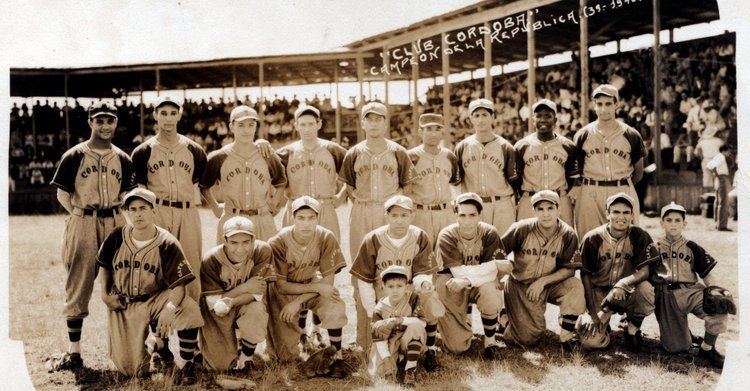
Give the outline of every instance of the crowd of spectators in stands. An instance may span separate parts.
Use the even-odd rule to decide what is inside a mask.
[[[666,169],[701,171],[725,142],[736,148],[736,77],[734,33],[720,36],[663,46],[664,76],[660,98],[661,120],[660,155]],[[37,101],[31,109],[25,104],[11,108],[10,165],[12,179],[30,184],[46,183],[50,180],[55,164],[66,147],[64,112],[68,110],[72,145],[88,137],[85,109],[76,101],[72,107],[43,104]],[[618,117],[641,132],[647,145],[655,152],[655,141],[651,135],[655,120],[653,101],[652,49],[644,49],[591,59],[589,68],[592,88],[601,83],[609,83],[620,87],[621,101]],[[571,62],[537,69],[536,98],[547,98],[557,102],[559,132],[570,139],[580,126],[580,69],[576,57]],[[185,101],[181,129],[209,152],[231,141],[226,121],[235,104],[243,103],[259,109],[259,104],[247,97],[241,102],[218,100]],[[495,127],[502,136],[514,143],[526,134],[531,110],[527,101],[526,70],[493,77],[493,98],[496,110]],[[257,136],[276,144],[288,142],[296,137],[292,124],[293,112],[301,102],[295,97],[291,100],[274,96],[263,108],[263,122]],[[449,148],[471,132],[468,109],[469,101],[483,96],[483,80],[471,80],[451,85],[451,114],[450,135],[445,142]],[[128,153],[142,140],[140,133],[140,105],[117,102],[119,122],[114,142]],[[411,106],[404,106],[399,109],[395,109],[391,117],[391,138],[407,148],[420,144],[419,136],[413,132]],[[427,91],[424,102],[420,102],[419,111],[442,112],[442,86],[436,85]],[[316,98],[305,103],[317,105],[323,113],[324,127],[333,125],[334,110],[328,97]],[[144,108],[147,139],[153,134],[152,109]],[[34,117],[37,139],[35,143],[32,135],[32,112]],[[592,109],[589,115],[590,120],[596,119]],[[347,138],[346,147],[356,142]]]

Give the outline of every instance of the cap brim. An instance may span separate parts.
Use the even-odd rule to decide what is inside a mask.
[[[139,195],[131,195],[123,198],[122,204],[125,206],[136,199],[140,199],[149,204],[153,207],[155,202],[153,202]]]
[[[117,116],[115,113],[109,112],[98,112],[91,115],[90,114],[90,118],[93,118],[104,115],[111,116],[115,118],[117,118]]]
[[[547,109],[556,113],[557,111],[557,109],[545,104],[541,104],[536,106],[535,106],[532,111],[532,112],[536,112],[540,109]]]
[[[559,206],[559,202],[555,200],[544,198],[546,199],[540,199],[535,202],[532,203],[532,207],[533,207],[542,202],[549,202],[558,206]]]
[[[247,230],[232,230],[224,234],[225,237],[231,237],[238,234],[243,233],[250,235],[254,237],[255,237],[255,233],[252,232]]]
[[[495,112],[494,107],[480,106],[478,106],[476,107],[470,111],[470,114],[479,109],[484,109],[489,111],[493,113]]]
[[[302,205],[302,206],[292,209],[291,213],[293,214],[302,209],[307,208],[312,210],[317,213],[315,214],[320,214],[320,211],[314,207],[309,205]]]
[[[256,121],[258,121],[258,117],[257,116],[249,115],[246,115],[239,117],[232,120],[233,121],[241,121],[247,119],[253,119]]]
[[[420,127],[435,126],[445,127],[444,126],[444,125],[440,123],[435,122],[431,122],[429,123],[421,124]]]
[[[372,113],[383,117],[385,118],[387,116],[383,113],[381,113],[375,110],[369,110],[362,113],[361,118],[365,118],[367,115]]]

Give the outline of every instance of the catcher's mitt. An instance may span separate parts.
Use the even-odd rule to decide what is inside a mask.
[[[334,361],[334,357],[336,353],[336,348],[332,346],[327,346],[326,348],[322,348],[315,352],[305,361],[300,364],[300,370],[306,377],[310,378],[318,376],[327,376],[330,372],[330,368]]]
[[[703,309],[705,313],[709,315],[718,314],[736,314],[736,307],[730,292],[725,289],[718,286],[710,286],[703,289]]]
[[[391,334],[395,331],[402,322],[402,318],[394,318],[396,317],[380,320],[374,323],[372,328],[373,336],[379,339],[384,340],[389,338]]]

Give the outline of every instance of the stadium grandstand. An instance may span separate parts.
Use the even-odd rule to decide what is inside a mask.
[[[384,103],[390,103],[391,83],[408,81],[409,105],[390,105],[391,138],[409,148],[419,143],[415,129],[417,115],[426,111],[442,112],[452,126],[444,141],[449,148],[468,134],[468,100],[483,97],[493,100],[496,107],[495,130],[513,143],[529,132],[530,103],[541,97],[552,99],[561,107],[558,120],[560,133],[568,137],[594,117],[589,102],[590,90],[604,82],[620,86],[622,101],[617,116],[641,132],[657,169],[647,182],[646,210],[659,208],[662,199],[674,199],[695,212],[700,209],[702,196],[701,161],[694,151],[702,144],[727,143],[736,148],[736,74],[733,32],[675,43],[674,30],[719,19],[716,1],[583,0],[579,1],[531,0],[514,1],[486,0],[464,8],[351,43],[333,52],[294,55],[221,59],[195,62],[123,65],[72,69],[11,69],[11,95],[16,100],[11,109],[10,166],[11,193],[9,203],[10,213],[48,213],[35,205],[57,205],[53,202],[37,202],[43,197],[55,197],[48,184],[61,154],[69,147],[88,137],[84,100],[111,99],[118,107],[119,124],[114,143],[128,152],[154,133],[150,105],[143,101],[143,92],[183,91],[184,113],[180,130],[210,151],[232,140],[226,124],[231,109],[240,102],[254,106],[262,116],[259,135],[278,146],[295,139],[291,115],[301,102],[317,105],[323,113],[324,127],[320,136],[338,141],[345,146],[353,145],[362,135],[356,110],[365,100],[365,83],[384,83]],[[330,94],[308,98],[275,95],[274,87],[330,84]],[[628,51],[620,49],[622,40],[652,33],[655,46]],[[187,98],[189,91],[216,87],[233,94],[198,100]],[[358,83],[359,95],[347,101],[340,99],[340,83]],[[582,48],[615,43],[615,52],[594,58]],[[258,96],[238,96],[237,89],[260,86]],[[469,72],[468,80],[452,82],[455,76]],[[561,59],[555,64],[540,64],[554,55]],[[49,103],[49,98],[64,98],[63,104]],[[703,153],[703,160],[713,157]]]

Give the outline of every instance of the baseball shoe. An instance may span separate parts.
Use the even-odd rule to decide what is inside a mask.
[[[182,368],[178,369],[174,372],[173,380],[173,384],[178,385],[192,385],[197,382],[196,365],[193,361],[187,361]]]
[[[564,353],[572,353],[579,350],[581,345],[578,339],[574,338],[563,342],[561,342],[561,348]]]
[[[149,371],[153,373],[158,373],[163,372],[169,369],[174,366],[174,357],[172,353],[168,351],[165,351],[161,353],[152,353],[149,364]]]
[[[715,367],[719,368],[723,368],[725,358],[722,354],[717,351],[715,347],[710,350],[706,350],[701,348],[699,351],[698,356],[706,360]]]
[[[351,369],[349,365],[345,361],[341,359],[336,359],[331,365],[329,375],[330,377],[338,379],[343,379],[349,376]]]
[[[626,331],[623,333],[624,337],[625,345],[629,350],[634,351],[638,351],[643,347],[644,341],[643,335],[641,330],[637,330],[635,334],[631,335]]]
[[[231,374],[237,376],[245,376],[257,370],[258,367],[254,359],[255,356],[241,361],[237,361],[231,370]]]
[[[402,382],[402,385],[408,388],[414,387],[414,386],[416,382],[415,377],[416,371],[416,367],[414,368],[410,368],[409,370],[405,370],[404,375]]]
[[[486,347],[485,347],[482,353],[483,358],[486,360],[495,360],[499,359],[502,355],[503,348],[498,344],[492,344]]]
[[[423,362],[423,366],[427,372],[434,372],[440,369],[440,364],[438,361],[436,351],[435,349],[429,349],[424,353]]]
[[[84,366],[83,361],[79,353],[63,353],[49,358],[45,360],[45,366],[49,372],[63,371],[65,370],[72,371],[81,370]]]

